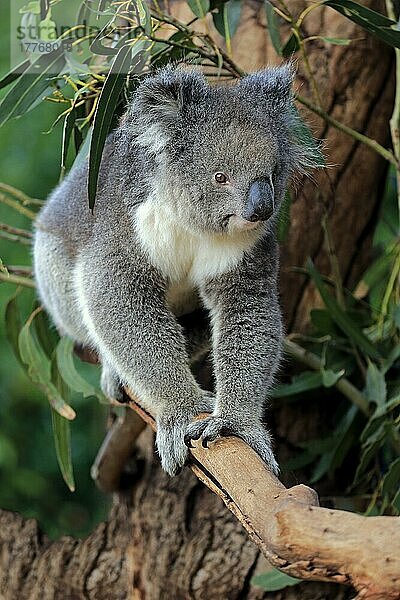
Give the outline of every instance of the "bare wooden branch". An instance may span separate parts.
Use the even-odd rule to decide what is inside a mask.
[[[191,452],[190,468],[207,487],[221,498],[227,507],[237,518],[271,564],[289,575],[303,579],[327,581],[351,585],[357,590],[359,599],[388,600],[400,599],[400,518],[384,516],[378,517],[367,517],[349,512],[319,507],[317,492],[303,484],[287,488],[268,470],[257,454],[240,439],[232,437],[218,439],[209,449],[205,449],[197,442]],[[155,430],[154,418],[140,406],[133,394],[129,393],[131,400],[128,405],[134,410]]]

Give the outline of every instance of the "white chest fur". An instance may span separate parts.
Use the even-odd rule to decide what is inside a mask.
[[[234,267],[242,258],[244,253],[254,242],[254,237],[246,235],[200,234],[191,232],[184,228],[166,206],[155,205],[149,200],[137,208],[136,217],[136,228],[139,239],[150,260],[154,266],[158,268],[169,281],[171,287],[169,295],[174,305],[183,302],[186,306],[192,291],[197,288],[207,279],[228,271]]]

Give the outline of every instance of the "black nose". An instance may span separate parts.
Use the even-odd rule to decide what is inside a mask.
[[[272,215],[274,211],[274,192],[272,182],[266,179],[264,180],[257,180],[252,183],[248,191],[247,202],[246,206],[242,214],[243,218],[251,222],[262,221],[268,220]]]

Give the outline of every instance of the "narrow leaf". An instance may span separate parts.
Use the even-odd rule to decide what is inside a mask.
[[[52,408],[51,411],[53,434],[57,459],[64,480],[71,492],[75,490],[75,486],[71,454],[70,431],[70,424],[68,420],[61,416]]]
[[[53,383],[51,377],[51,367],[50,362],[43,349],[32,334],[31,327],[32,322],[38,312],[38,308],[29,318],[21,330],[19,336],[19,350],[22,361],[26,365],[28,374],[31,380],[41,388],[46,395],[52,407],[61,415],[70,420],[75,418],[75,411],[66,403]]]
[[[273,6],[270,1],[266,0],[265,5],[266,14],[268,29],[272,44],[277,54],[281,57],[283,53],[278,23],[277,16],[274,10]]]
[[[292,382],[288,384],[281,384],[274,387],[270,394],[271,397],[276,398],[290,396],[321,387],[322,385],[322,374],[317,372],[305,371],[297,376],[293,377]]]
[[[322,298],[332,317],[340,328],[361,350],[372,358],[376,359],[380,359],[380,354],[376,348],[364,334],[361,329],[356,326],[353,320],[349,318],[344,311],[338,304],[336,300],[331,296],[326,287],[319,272],[315,268],[310,258],[307,264],[307,269]]]
[[[357,3],[352,0],[325,0],[324,4],[332,8],[360,26],[365,30],[374,35],[386,43],[400,49],[400,31],[394,28],[396,23],[384,15]]]
[[[30,59],[24,61],[18,65],[3,77],[0,81],[0,89],[6,87],[12,83],[21,76],[26,69],[30,66]]]
[[[5,329],[7,338],[11,346],[16,357],[22,366],[25,367],[21,357],[19,349],[18,340],[19,333],[21,329],[21,320],[19,311],[17,303],[17,295],[20,293],[18,292],[12,296],[10,300],[7,302],[5,310]]]
[[[195,15],[196,17],[200,18],[204,18],[207,13],[209,12],[210,8],[210,4],[209,0],[187,0],[187,3],[192,11]]]
[[[391,464],[388,471],[383,479],[382,490],[382,494],[385,496],[389,496],[397,492],[400,486],[400,456]]]
[[[386,383],[384,375],[381,370],[377,368],[377,367],[374,363],[370,362],[368,366],[366,379],[366,383],[365,394],[370,402],[374,402],[378,406],[384,406],[386,401],[387,394]]]
[[[73,354],[74,350],[74,342],[69,338],[65,336],[60,339],[56,351],[57,364],[58,370],[62,378],[69,388],[81,394],[85,397],[96,396],[97,392],[95,388],[86,381],[78,372],[74,364]]]
[[[61,165],[61,178],[64,176],[66,168],[66,162],[69,145],[72,133],[73,132],[76,119],[76,111],[74,107],[66,116],[64,120],[63,129],[62,142]]]
[[[282,56],[286,58],[290,57],[297,52],[300,48],[298,40],[296,36],[292,33],[283,47],[281,52]]]
[[[97,183],[102,154],[106,138],[109,131],[115,109],[128,71],[131,63],[131,46],[123,46],[118,52],[113,62],[112,66],[103,86],[97,106],[93,125],[89,159],[88,193],[89,207],[93,210],[97,189]]]
[[[293,586],[301,582],[301,580],[296,578],[291,577],[286,574],[281,572],[276,569],[271,570],[266,573],[258,575],[252,578],[251,583],[261,588],[265,591],[277,591],[285,588],[289,586]]]
[[[25,113],[32,105],[45,91],[49,85],[49,76],[55,73],[59,73],[65,64],[65,59],[62,48],[53,52],[42,56],[33,63],[31,67],[24,72],[0,103],[0,126],[12,118],[18,117]]]

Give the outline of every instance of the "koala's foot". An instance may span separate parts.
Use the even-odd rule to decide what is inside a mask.
[[[123,404],[124,400],[123,389],[118,378],[111,369],[103,364],[100,382],[100,386],[102,391],[107,398],[114,400]]]
[[[190,423],[197,414],[205,412],[212,412],[215,407],[215,396],[212,392],[204,391],[202,397],[196,404],[193,410],[188,411],[184,416],[170,415],[168,417],[160,415],[157,419],[156,447],[160,456],[162,468],[172,476],[178,473],[185,463],[188,457],[188,449],[184,439],[185,433]]]
[[[270,435],[262,425],[261,423],[253,423],[250,425],[240,425],[226,418],[214,415],[212,415],[203,419],[190,423],[185,434],[184,439],[185,443],[188,447],[192,447],[191,440],[196,440],[201,439],[203,447],[208,448],[209,443],[215,441],[218,436],[237,436],[244,440],[262,459],[273,473],[279,475],[279,468],[273,453]]]
[[[188,457],[188,449],[184,441],[184,435],[191,418],[186,418],[179,420],[175,417],[166,418],[160,417],[157,420],[156,446],[160,457],[162,467],[169,475],[174,476],[179,472],[185,463]]]

